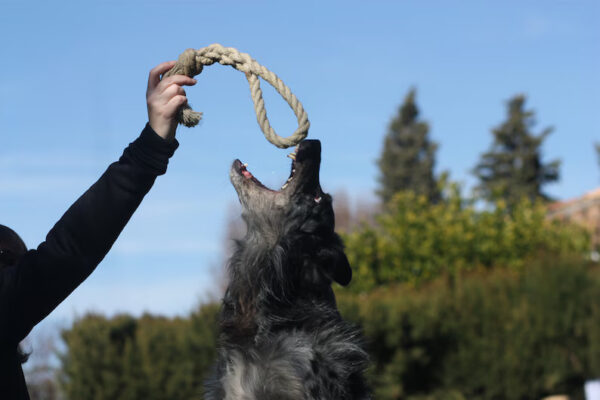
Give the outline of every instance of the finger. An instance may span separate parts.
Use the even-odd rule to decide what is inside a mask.
[[[186,97],[181,95],[178,95],[174,97],[165,105],[165,114],[171,116],[175,116],[178,111],[180,107],[187,103],[187,99]]]
[[[167,103],[174,97],[178,95],[181,95],[186,96],[186,93],[184,89],[180,86],[176,84],[173,84],[170,86],[161,93],[160,98],[162,99],[163,103]]]
[[[157,88],[160,92],[164,92],[165,89],[171,85],[174,84],[181,86],[183,85],[188,86],[192,86],[196,84],[197,80],[189,77],[185,75],[174,75],[161,80]]]
[[[175,65],[176,61],[167,61],[169,62],[164,62],[155,67],[150,71],[148,81],[148,89],[151,90],[155,88],[160,82],[160,76],[169,70]]]

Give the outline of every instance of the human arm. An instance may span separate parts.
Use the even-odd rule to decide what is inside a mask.
[[[89,275],[108,252],[133,213],[152,186],[157,176],[165,173],[169,159],[179,144],[174,138],[176,125],[172,127],[168,122],[176,113],[170,114],[171,101],[177,96],[178,88],[168,89],[181,81],[172,81],[148,86],[148,105],[149,119],[155,122],[159,129],[168,127],[157,133],[149,122],[138,138],[126,148],[118,162],[111,164],[106,171],[68,210],[48,234],[45,241],[22,257],[17,265],[0,270],[0,339],[17,343],[25,337],[32,327],[47,315],[75,289]],[[168,62],[152,70],[149,80],[169,69]]]

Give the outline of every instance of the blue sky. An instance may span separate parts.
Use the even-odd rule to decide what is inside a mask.
[[[303,103],[311,121],[310,136],[323,142],[322,184],[331,194],[343,189],[356,201],[373,201],[377,172],[375,164],[387,125],[410,86],[415,86],[423,118],[431,124],[431,138],[439,143],[437,171],[447,170],[468,188],[475,182],[469,172],[491,142],[490,129],[503,120],[506,100],[519,92],[528,95],[528,106],[537,112],[538,130],[550,125],[556,128],[543,147],[545,160],[562,159],[561,181],[546,188],[556,198],[570,198],[600,185],[600,173],[591,144],[600,140],[600,6],[595,1],[459,1],[301,1],[118,1],[36,2],[4,0],[0,3],[0,36],[3,40],[0,62],[0,120],[2,143],[0,147],[0,222],[16,229],[31,248],[37,245],[60,216],[138,134],[146,122],[145,90],[148,71],[160,62],[175,59],[186,48],[199,48],[217,42],[247,52],[282,78]],[[160,177],[112,250],[94,274],[50,317],[49,321],[68,321],[85,311],[184,314],[215,291],[215,272],[221,260],[226,212],[238,200],[228,180],[229,165],[236,156],[249,163],[251,171],[267,184],[281,185],[290,169],[285,153],[266,142],[257,126],[245,77],[229,67],[210,66],[198,78],[198,86],[187,90],[191,105],[205,114],[200,127],[178,130],[180,145],[166,176]],[[274,128],[287,137],[296,127],[292,111],[265,82],[265,105]]]

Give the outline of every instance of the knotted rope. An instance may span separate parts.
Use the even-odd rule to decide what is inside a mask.
[[[258,123],[267,140],[279,148],[284,148],[295,146],[307,136],[310,124],[307,114],[296,97],[277,75],[270,71],[248,55],[230,47],[224,47],[218,44],[213,44],[207,47],[196,50],[188,49],[180,55],[174,67],[165,74],[163,78],[176,74],[182,74],[193,77],[201,73],[204,66],[212,65],[217,62],[223,65],[229,65],[245,74],[250,86],[251,95]],[[298,127],[292,135],[286,138],[279,136],[271,126],[268,119],[260,86],[259,76],[271,84],[286,101],[292,109],[298,121]],[[196,126],[202,117],[202,113],[193,111],[187,103],[182,109],[178,118],[180,123],[188,127]]]

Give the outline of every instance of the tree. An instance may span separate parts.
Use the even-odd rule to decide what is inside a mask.
[[[598,160],[598,164],[600,167],[600,143],[596,143],[595,147],[596,147],[597,156]]]
[[[483,198],[490,200],[504,199],[510,207],[524,198],[533,201],[537,199],[549,200],[549,196],[541,190],[544,185],[558,180],[560,161],[556,160],[545,164],[542,162],[541,147],[544,140],[553,131],[550,127],[543,129],[539,135],[534,135],[531,130],[535,123],[534,112],[524,109],[526,98],[522,95],[517,95],[508,101],[507,120],[492,131],[494,140],[490,150],[482,155],[474,171],[480,182],[477,188]]]
[[[399,191],[411,191],[418,195],[424,195],[429,201],[436,202],[440,199],[440,193],[434,173],[435,155],[437,144],[428,139],[429,127],[427,123],[418,119],[419,110],[415,102],[416,91],[412,88],[408,93],[396,116],[392,121],[384,140],[384,147],[378,163],[380,170],[380,175],[379,179],[380,187],[377,193],[385,204]]]
[[[56,360],[59,341],[59,328],[56,326],[49,327],[47,324],[45,327],[37,328],[34,333],[28,336],[24,347],[30,355],[27,362],[23,366],[29,393],[31,400],[57,400],[62,398],[59,388],[59,383],[57,377],[58,368]]]
[[[201,400],[204,381],[207,377],[215,359],[219,304],[204,304],[186,318],[168,318],[146,314],[138,318],[127,315],[119,315],[109,318],[99,315],[89,314],[76,321],[69,330],[62,331],[66,349],[61,358],[60,378],[66,399],[123,400],[151,400],[180,399]]]

